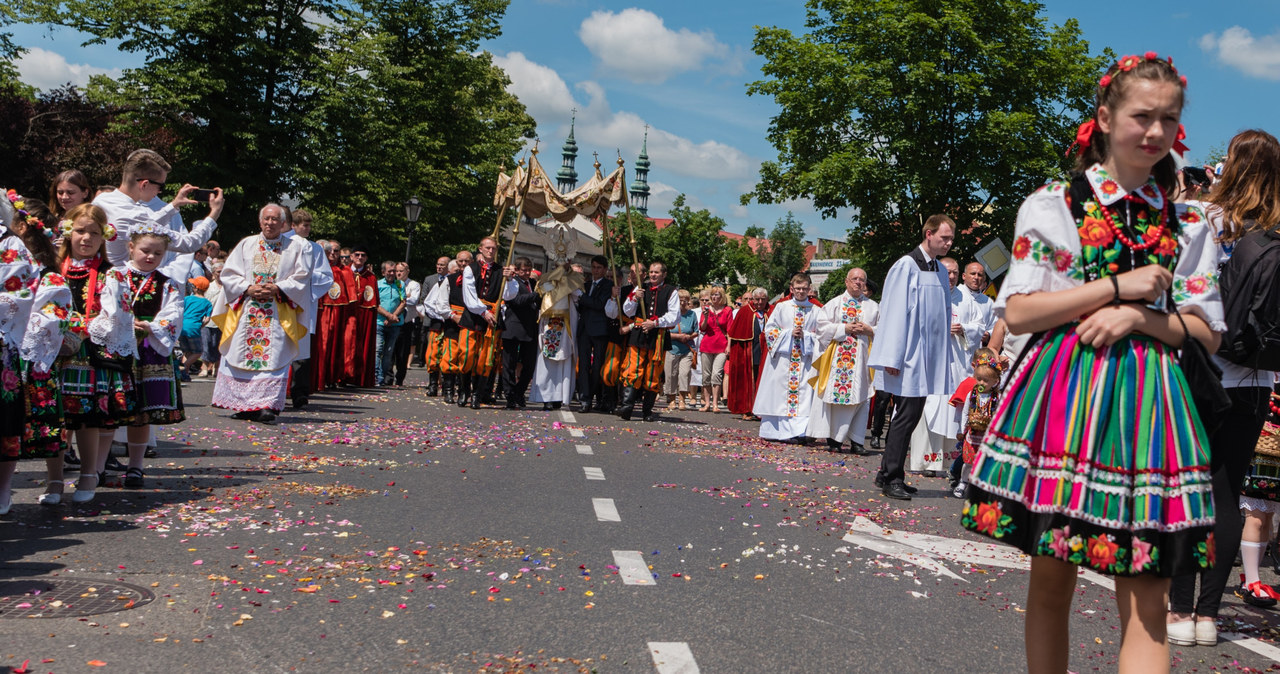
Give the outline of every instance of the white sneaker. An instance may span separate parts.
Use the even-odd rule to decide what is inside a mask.
[[[62,488],[65,483],[61,480],[50,480],[47,484],[52,485],[56,484],[59,488],[59,492],[47,492],[40,495],[37,502],[41,505],[50,506],[55,506],[60,504],[62,500]]]
[[[1216,621],[1205,621],[1197,620],[1195,624],[1195,641],[1198,646],[1216,646],[1218,642],[1218,635],[1216,625]]]
[[[96,475],[91,473],[81,476],[76,483],[76,489],[71,498],[72,502],[78,504],[88,503],[94,499],[96,495],[96,489],[98,480]],[[81,489],[81,483],[88,477],[94,478],[95,486],[93,489]]]
[[[1166,628],[1167,632],[1167,639],[1170,644],[1181,646],[1195,646],[1197,643],[1197,622],[1194,620],[1186,620],[1178,622],[1167,624]],[[1215,629],[1215,643],[1216,641],[1216,627]]]

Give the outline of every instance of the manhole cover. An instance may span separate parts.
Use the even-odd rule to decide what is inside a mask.
[[[78,617],[119,611],[135,608],[154,601],[154,594],[147,589],[118,581],[97,580],[45,579],[0,579],[0,619]]]

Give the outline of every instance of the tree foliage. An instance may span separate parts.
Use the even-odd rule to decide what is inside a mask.
[[[69,26],[94,36],[93,43],[119,39],[123,50],[143,54],[145,66],[126,71],[118,81],[96,76],[90,86],[90,96],[132,116],[138,125],[167,128],[176,136],[174,181],[228,188],[229,200],[220,228],[229,238],[254,230],[257,210],[264,202],[292,197],[315,212],[318,235],[367,239],[375,255],[396,255],[404,246],[403,201],[415,194],[425,203],[415,238],[415,257],[435,256],[437,245],[473,242],[493,226],[492,191],[499,161],[514,154],[534,126],[521,104],[504,90],[506,77],[478,47],[482,40],[496,35],[508,0],[192,0],[177,4],[122,0],[18,0],[13,6],[19,20]]]
[[[771,203],[809,197],[824,216],[833,217],[840,208],[854,208],[858,214],[849,238],[862,246],[873,278],[880,278],[895,259],[918,243],[922,217],[947,212],[958,223],[957,250],[972,250],[977,241],[1011,233],[1017,209],[1023,198],[1046,180],[1069,168],[1063,152],[1082,116],[1089,114],[1095,85],[1107,56],[1092,57],[1075,20],[1047,28],[1040,4],[1021,0],[808,0],[807,33],[799,35],[777,27],[758,28],[753,50],[765,58],[765,78],[748,85],[749,94],[772,96],[783,109],[772,120],[768,136],[780,156],[762,166],[758,185],[742,199]]]
[[[660,230],[648,219],[633,209],[631,220],[635,233],[637,255],[643,264],[658,260],[667,264],[669,281],[684,288],[695,289],[713,283],[724,283],[736,280],[729,252],[733,245],[719,233],[727,227],[725,221],[704,209],[695,211],[687,205],[687,196],[681,193],[674,201],[669,212],[673,220]],[[610,242],[614,248],[615,263],[622,267],[631,262],[630,238],[626,213],[608,219]]]

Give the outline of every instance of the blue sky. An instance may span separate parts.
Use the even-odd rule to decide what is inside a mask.
[[[620,149],[630,173],[648,124],[652,216],[663,216],[677,194],[686,193],[692,207],[706,208],[727,221],[729,230],[740,232],[754,223],[768,228],[790,209],[803,222],[810,237],[844,238],[849,217],[823,220],[804,200],[784,205],[738,205],[738,196],[752,187],[759,162],[777,157],[764,136],[776,108],[771,99],[746,96],[745,84],[760,78],[761,59],[750,52],[756,25],[780,26],[801,32],[805,18],[804,2],[792,0],[659,0],[640,7],[585,0],[513,0],[504,21],[504,35],[484,45],[513,79],[511,87],[538,121],[543,163],[552,172],[560,163],[560,147],[569,128],[570,109],[577,108],[578,174],[586,176],[595,150],[608,171]],[[1075,16],[1095,53],[1108,46],[1121,55],[1152,50],[1171,56],[1189,80],[1188,101],[1184,114],[1192,160],[1201,159],[1210,148],[1225,145],[1238,130],[1257,127],[1280,133],[1280,5],[1274,0],[1236,0],[1214,3],[1181,1],[1160,3],[1070,2],[1045,2],[1045,14],[1053,25]],[[19,65],[24,81],[44,88],[68,81],[83,83],[92,72],[114,73],[141,63],[136,55],[119,53],[111,46],[82,47],[74,32],[14,25],[15,41],[32,50]]]

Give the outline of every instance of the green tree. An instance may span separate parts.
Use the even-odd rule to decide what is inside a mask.
[[[684,288],[699,288],[711,282],[724,282],[729,279],[725,264],[726,242],[720,233],[726,226],[726,222],[706,209],[694,211],[686,205],[686,196],[680,193],[669,212],[674,221],[658,233],[656,256],[668,265],[669,279]]]
[[[773,294],[785,292],[789,286],[791,276],[801,271],[805,265],[805,251],[807,246],[805,242],[803,225],[795,219],[792,213],[788,212],[786,216],[779,220],[770,232],[767,243],[760,252],[764,257],[764,265],[765,287]]]
[[[1039,3],[1018,0],[862,0],[808,0],[807,34],[798,35],[777,27],[758,28],[753,50],[765,58],[765,78],[748,85],[749,94],[772,96],[782,109],[772,120],[768,137],[779,153],[778,160],[764,163],[756,189],[741,198],[769,204],[807,196],[824,216],[833,217],[840,208],[855,208],[859,216],[849,234],[865,251],[871,277],[880,279],[895,259],[918,243],[921,216],[947,212],[958,223],[957,248],[963,251],[994,234],[1009,236],[1020,202],[1039,185],[1069,168],[1063,152],[1080,120],[1090,112],[1094,90],[1107,56],[1092,57],[1075,19],[1049,29]]]

